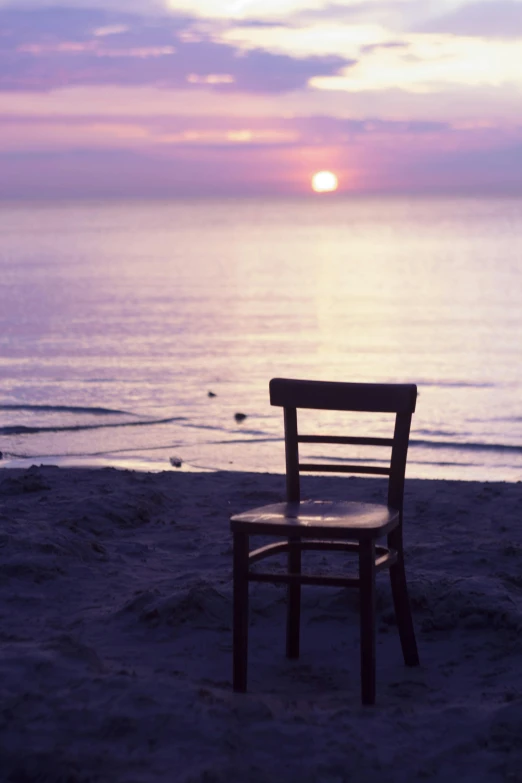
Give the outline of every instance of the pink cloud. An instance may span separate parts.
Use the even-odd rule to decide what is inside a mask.
[[[4,31],[0,53],[0,90],[48,91],[66,86],[89,85],[154,85],[197,90],[202,84],[206,89],[275,93],[304,88],[311,77],[333,75],[354,61],[336,56],[293,57],[257,49],[245,53],[233,45],[215,42],[211,34],[192,34],[196,19],[172,15],[150,18],[127,14],[107,14],[100,10],[70,9],[14,10],[7,8],[0,11],[0,28]],[[228,76],[218,80],[212,76]]]
[[[520,192],[522,179],[522,137],[498,139],[498,133],[485,129],[454,132],[450,129],[415,134],[410,132],[387,134],[368,131],[353,134],[350,142],[316,142],[301,129],[293,128],[298,138],[282,137],[276,122],[264,132],[260,122],[257,127],[258,137],[240,138],[241,130],[226,129],[225,119],[211,129],[201,126],[190,133],[178,126],[176,138],[170,140],[164,119],[159,118],[144,136],[142,125],[91,122],[87,133],[80,122],[55,126],[48,122],[49,137],[57,132],[60,140],[66,132],[77,133],[77,146],[62,150],[50,147],[38,153],[16,152],[1,157],[0,164],[4,175],[0,184],[0,197],[42,197],[99,196],[154,197],[255,194],[307,194],[313,171],[325,168],[338,173],[341,193],[360,192]],[[164,134],[163,143],[151,143],[152,132]],[[113,146],[103,146],[108,134],[113,134]],[[95,132],[100,134],[96,145],[91,138]]]

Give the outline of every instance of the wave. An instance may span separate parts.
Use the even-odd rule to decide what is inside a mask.
[[[0,404],[0,410],[11,411],[27,411],[50,412],[66,412],[78,414],[105,415],[136,415],[116,409],[111,409],[100,407],[69,406],[63,405],[29,404]]]
[[[389,465],[386,461],[367,457],[359,457],[353,456],[349,458],[337,457],[331,457],[323,455],[311,455],[310,458],[319,462],[325,462],[342,463],[374,465],[385,467]],[[409,458],[409,463],[417,465],[428,465],[464,467],[474,467],[477,463],[469,462],[446,460],[428,460],[416,459],[414,456]]]
[[[522,454],[522,445],[500,444],[495,444],[476,442],[463,442],[418,440],[411,439],[408,445],[415,447],[420,447],[428,449],[441,449],[463,451],[489,451],[519,453]],[[354,455],[345,457],[337,455],[331,456],[322,454],[320,455],[310,455],[310,458],[330,462],[354,462],[385,464],[386,460],[379,458],[374,458],[366,456],[360,457]],[[437,460],[437,464],[461,464],[463,463],[441,462]],[[414,461],[418,464],[422,462],[411,455]],[[430,461],[425,464],[432,464]]]
[[[226,430],[223,426],[219,425],[211,425],[199,423],[195,423],[187,421],[183,426],[189,428],[199,429],[204,430],[210,430],[217,431],[226,432]]]
[[[419,446],[427,448],[440,449],[470,450],[475,451],[504,451],[522,453],[522,445],[496,443],[474,442],[438,441],[410,439],[409,446]]]
[[[276,436],[272,437],[269,436],[265,437],[259,437],[247,439],[239,438],[231,439],[227,439],[212,441],[207,441],[200,445],[224,445],[233,444],[254,445],[260,443],[276,442],[280,442],[283,440],[280,436]]]
[[[431,381],[418,381],[417,386],[421,389],[424,387],[457,388],[494,388],[497,384],[490,382],[453,381]]]
[[[171,418],[159,419],[143,420],[132,422],[121,422],[101,424],[78,425],[58,426],[34,426],[16,425],[0,427],[0,435],[23,435],[44,433],[73,432],[85,430],[91,430],[113,428],[118,428],[144,426],[149,426],[168,423],[185,420],[185,417],[169,417]]]

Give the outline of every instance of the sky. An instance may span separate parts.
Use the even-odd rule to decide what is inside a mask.
[[[312,173],[326,168],[339,177],[339,193],[522,194],[522,0],[102,0],[35,0],[0,2],[0,198],[111,197],[172,197],[309,195]]]

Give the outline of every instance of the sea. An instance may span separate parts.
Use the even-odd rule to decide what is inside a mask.
[[[6,468],[39,464],[109,466],[152,471],[185,470],[284,471],[282,410],[269,404],[268,383],[274,377],[360,382],[414,382],[419,392],[410,441],[408,476],[487,481],[522,481],[522,199],[475,197],[349,197],[326,195],[303,198],[244,198],[106,201],[100,200],[0,204],[0,466]],[[305,413],[301,429],[308,434],[386,434],[389,416]],[[323,456],[331,464],[375,458],[337,448]],[[309,457],[320,458],[319,446],[311,445]]]

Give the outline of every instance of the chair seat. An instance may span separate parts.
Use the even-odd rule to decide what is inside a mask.
[[[343,539],[353,535],[359,539],[374,538],[388,533],[398,525],[400,520],[400,511],[384,505],[344,501],[305,500],[300,502],[286,502],[259,507],[231,517],[231,528],[233,532],[243,532],[253,534],[270,534],[308,538],[319,536],[335,539]]]

